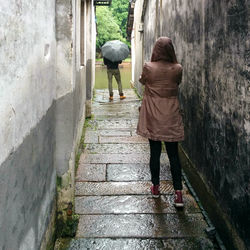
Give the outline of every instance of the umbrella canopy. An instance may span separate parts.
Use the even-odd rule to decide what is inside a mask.
[[[120,61],[124,60],[129,54],[129,50],[128,46],[124,43],[118,40],[107,41],[102,47],[101,50],[103,56],[113,62]]]

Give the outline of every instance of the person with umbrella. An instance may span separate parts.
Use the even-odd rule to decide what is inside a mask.
[[[120,71],[118,65],[122,63],[122,61],[117,61],[113,62],[109,60],[105,57],[104,58],[104,63],[107,67],[108,82],[109,94],[109,100],[112,101],[113,101],[113,94],[112,77],[114,76],[116,80],[118,86],[119,96],[120,94],[120,99],[122,100],[126,98],[123,93],[121,80]]]
[[[113,94],[112,77],[114,76],[116,80],[117,81],[120,98],[122,100],[126,98],[123,93],[122,87],[121,78],[119,67],[119,63],[120,65],[124,59],[128,56],[129,52],[128,46],[122,42],[118,40],[114,40],[112,41],[106,42],[102,47],[101,49],[104,61],[104,63],[107,67],[108,82],[109,94],[109,100],[112,101],[113,99]]]

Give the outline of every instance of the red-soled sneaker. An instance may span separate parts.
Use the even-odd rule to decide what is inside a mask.
[[[159,187],[161,186],[157,185],[152,185],[151,187],[151,191],[153,198],[159,198],[160,194]]]
[[[175,196],[174,205],[176,208],[180,208],[184,207],[184,205],[182,195],[182,191],[180,190],[176,190],[175,192]]]

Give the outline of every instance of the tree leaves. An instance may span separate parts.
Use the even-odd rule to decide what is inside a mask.
[[[129,42],[126,41],[126,28],[128,12],[128,7],[129,5],[128,0],[112,0],[111,8],[107,7],[101,6],[96,7],[97,30],[96,50],[97,48],[98,52],[102,46],[106,42],[110,40],[118,40],[122,41],[126,43],[130,46]]]
[[[113,15],[122,32],[122,35],[125,39],[127,35],[126,32],[126,26],[128,14],[129,2],[128,0],[112,0],[111,9]]]
[[[104,43],[110,40],[119,40],[124,41],[124,38],[122,37],[120,29],[113,16],[111,12],[108,7],[101,6],[96,9],[97,27],[97,32],[98,32],[96,44],[96,48],[99,49],[104,45]]]

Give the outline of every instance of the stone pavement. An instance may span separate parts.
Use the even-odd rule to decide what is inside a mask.
[[[113,102],[108,102],[108,90],[96,90],[96,95],[93,104],[93,119],[89,121],[86,131],[85,138],[86,149],[81,156],[76,178],[75,195],[75,209],[80,218],[76,238],[71,241],[69,249],[129,249],[216,249],[204,231],[207,225],[198,206],[193,198],[189,193],[185,185],[184,193],[185,209],[177,211],[173,205],[173,190],[168,159],[166,153],[162,152],[161,161],[161,195],[159,199],[152,199],[150,192],[149,151],[148,141],[141,137],[137,136],[135,132],[137,123],[139,100],[133,90],[125,90],[127,98],[121,101],[116,95]]]

